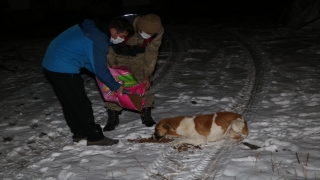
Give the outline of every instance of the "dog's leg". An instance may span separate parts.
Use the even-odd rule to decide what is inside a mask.
[[[175,145],[184,144],[190,144],[195,146],[199,145],[203,145],[207,144],[207,142],[206,137],[202,136],[200,136],[196,138],[183,138],[177,139],[172,142],[172,145],[177,146]]]

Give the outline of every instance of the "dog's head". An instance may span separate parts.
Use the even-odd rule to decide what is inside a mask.
[[[182,118],[183,117],[178,117],[174,118],[169,118],[163,119],[157,123],[155,127],[154,137],[157,141],[158,140],[166,136],[176,137],[181,136],[176,133],[176,129],[179,125]]]
[[[243,117],[239,118],[238,118],[232,121],[231,124],[229,131],[229,136],[240,141],[244,140],[248,135],[249,132],[247,124]]]

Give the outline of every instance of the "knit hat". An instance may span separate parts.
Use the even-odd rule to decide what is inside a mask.
[[[161,27],[162,26],[160,17],[158,15],[154,14],[148,14],[141,17],[140,18],[138,22],[138,28],[143,31],[147,33],[155,33],[159,32],[159,31]]]

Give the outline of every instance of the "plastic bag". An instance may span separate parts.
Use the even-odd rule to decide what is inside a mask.
[[[124,108],[133,110],[142,111],[143,106],[146,102],[142,98],[145,93],[144,85],[143,84],[139,84],[136,79],[133,75],[128,67],[124,66],[118,66],[120,67],[113,68],[109,68],[110,71],[112,75],[117,82],[121,82],[124,83],[125,91],[125,93],[121,94],[117,92],[112,91],[103,83],[97,78],[96,79],[98,85],[103,97],[104,97],[105,101],[117,103],[119,105]]]

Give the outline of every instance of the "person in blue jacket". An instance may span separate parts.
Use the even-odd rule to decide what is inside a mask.
[[[125,37],[130,36],[134,33],[133,27],[129,21],[122,17],[117,17],[111,20],[99,19],[86,19],[81,23],[75,25],[66,30],[52,40],[47,49],[42,64],[45,74],[52,85],[63,109],[64,116],[67,124],[73,134],[73,141],[78,142],[83,139],[87,139],[87,145],[100,145],[107,146],[117,144],[118,140],[111,139],[103,135],[100,125],[95,123],[91,102],[87,96],[85,89],[83,80],[80,73],[82,68],[84,68],[95,74],[96,77],[113,91],[117,91],[122,93],[124,86],[115,81],[108,68],[105,60],[109,45],[121,43]]]

